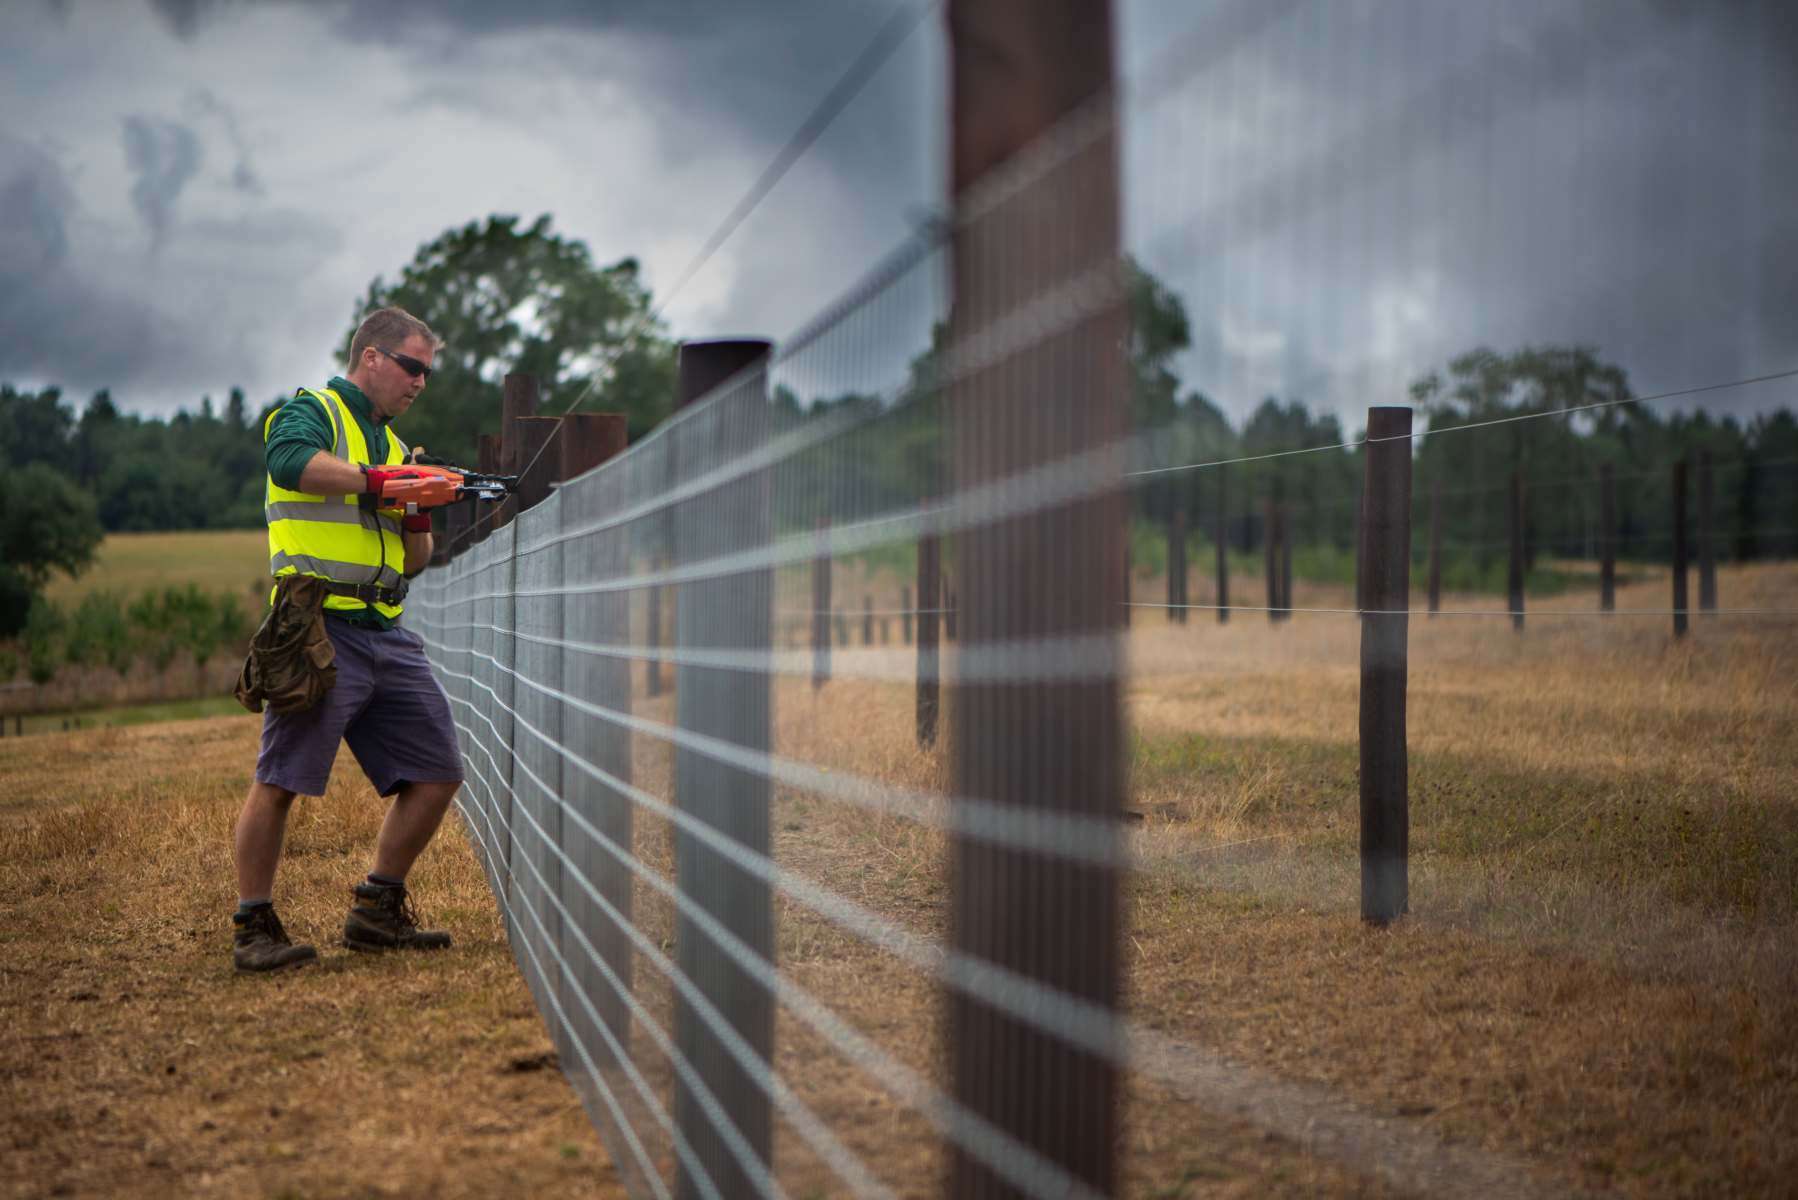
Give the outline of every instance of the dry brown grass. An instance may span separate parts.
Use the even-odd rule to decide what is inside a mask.
[[[358,957],[333,945],[353,883],[366,868],[381,808],[345,754],[328,795],[296,807],[279,889],[283,919],[294,934],[318,942],[323,963],[278,977],[237,977],[230,968],[231,826],[254,762],[258,720],[248,716],[0,741],[0,1133],[6,1160],[0,1195],[487,1196],[502,1194],[622,1195],[598,1139],[557,1071],[541,1069],[548,1042],[506,948],[490,897],[462,837],[440,837],[418,866],[414,886],[428,914],[456,932],[458,947],[429,959]]]
[[[1228,1063],[1239,1094],[1299,1084],[1346,1115],[1381,1119],[1384,1141],[1327,1154],[1293,1121],[1133,1077],[1126,1103],[1125,1190],[1142,1196],[1382,1195],[1397,1187],[1381,1149],[1452,1145],[1487,1154],[1541,1190],[1614,1189],[1630,1195],[1776,1194],[1798,1175],[1798,820],[1798,625],[1768,621],[1701,620],[1683,645],[1656,619],[1534,619],[1521,639],[1497,618],[1417,619],[1412,635],[1412,916],[1387,932],[1364,930],[1356,914],[1355,622],[1301,614],[1278,628],[1245,613],[1221,629],[1203,613],[1183,629],[1139,612],[1130,639],[1136,872],[1129,885],[1128,984],[1134,1018]],[[0,901],[4,901],[5,1129],[31,1189],[198,1191],[277,1193],[604,1191],[611,1179],[570,1091],[553,1073],[509,1070],[547,1048],[474,860],[459,836],[441,838],[419,870],[420,898],[463,939],[443,960],[370,963],[336,953],[321,969],[280,980],[235,980],[227,970],[228,827],[255,751],[253,719],[0,742]],[[772,820],[778,862],[929,938],[946,929],[945,842],[930,829],[779,788]],[[777,900],[780,967],[906,1067],[941,1078],[940,996],[917,973],[783,897]],[[945,754],[914,747],[909,686],[838,678],[818,693],[802,678],[778,683],[776,750],[833,769],[932,790],[947,786]],[[783,1010],[775,1065],[845,1142],[906,1196],[936,1194],[942,1149],[928,1127]],[[280,887],[289,924],[323,936],[342,918],[338,900],[371,841],[379,809],[346,758],[331,796],[301,808]],[[1798,572],[1765,568],[1725,573],[1730,605],[1798,608]],[[791,1195],[835,1195],[842,1187],[783,1124],[775,1155]],[[667,798],[673,770],[666,744],[635,738],[634,782]],[[673,874],[674,842],[662,820],[639,814],[633,850],[659,873]],[[634,916],[654,944],[672,947],[672,906],[639,883]],[[667,981],[639,954],[635,994],[665,1028],[673,1006]],[[670,1072],[639,1026],[631,1052],[665,1102]],[[1664,580],[1620,595],[1623,608],[1664,605]],[[388,1120],[430,1137],[391,1152]],[[667,695],[636,710],[659,722],[675,719]],[[1332,607],[1344,598],[1301,589],[1297,603]],[[1448,1179],[1421,1190],[1471,1193]]]

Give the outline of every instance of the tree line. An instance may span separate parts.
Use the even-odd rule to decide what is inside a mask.
[[[1413,384],[1410,397],[1433,436],[1419,440],[1415,467],[1420,554],[1430,489],[1443,492],[1443,538],[1451,553],[1484,567],[1503,558],[1508,480],[1514,470],[1524,476],[1527,540],[1531,555],[1590,556],[1597,542],[1597,471],[1608,463],[1616,473],[1621,555],[1661,561],[1671,552],[1669,471],[1674,460],[1708,450],[1716,465],[1716,518],[1726,558],[1798,554],[1798,425],[1788,409],[1743,421],[1697,413],[1659,416],[1642,404],[1575,411],[1631,395],[1625,369],[1583,346],[1542,346],[1507,353],[1475,348]],[[503,374],[527,370],[542,380],[545,411],[558,411],[582,396],[585,409],[625,412],[635,441],[672,410],[676,353],[633,258],[600,266],[584,243],[556,234],[547,215],[523,226],[516,217],[498,216],[450,230],[421,248],[394,280],[377,277],[352,308],[340,346],[344,353],[363,313],[395,303],[422,317],[447,340],[423,401],[401,431],[412,445],[475,466],[479,434],[497,430]],[[256,528],[263,522],[262,422],[285,395],[252,408],[241,390],[165,419],[125,411],[103,390],[76,412],[56,388],[27,392],[0,384],[0,637],[18,633],[51,572],[82,570],[105,531]],[[1225,513],[1224,536],[1238,553],[1251,553],[1262,539],[1266,503],[1285,507],[1295,547],[1330,555],[1352,554],[1361,472],[1357,430],[1295,398],[1265,397],[1237,427],[1214,398],[1179,378],[1178,360],[1191,344],[1190,318],[1180,297],[1150,273],[1129,263],[1132,411],[1150,467],[1212,463],[1310,447],[1345,447],[1148,477],[1131,495],[1137,524],[1165,528],[1178,509],[1201,540]],[[778,388],[773,398],[777,428],[848,417],[857,428],[798,459],[776,498],[778,524],[803,529],[819,514],[848,520],[941,492],[944,476],[942,397],[934,376],[946,331],[939,328],[897,396],[850,394],[806,398]],[[1544,418],[1453,434],[1433,432],[1522,413]],[[858,465],[852,473],[829,468],[845,459]]]

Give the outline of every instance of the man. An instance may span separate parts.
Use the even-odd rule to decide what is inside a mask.
[[[399,626],[406,580],[424,569],[433,553],[429,517],[376,506],[385,488],[403,469],[405,448],[389,427],[423,392],[440,341],[424,322],[397,307],[371,312],[351,339],[349,370],[320,390],[303,389],[268,418],[264,430],[272,575],[313,575],[325,579],[324,624],[335,652],[336,680],[322,700],[305,711],[266,714],[255,778],[234,830],[239,903],[235,916],[234,963],[239,971],[271,971],[316,960],[313,946],[293,944],[275,913],[271,897],[288,812],[296,794],[323,795],[340,741],[346,741],[378,793],[393,798],[380,831],[371,871],[354,891],[342,941],[352,950],[433,949],[450,946],[449,934],[420,929],[404,883],[415,860],[431,840],[462,780],[461,760],[446,696],[429,669],[420,638]]]

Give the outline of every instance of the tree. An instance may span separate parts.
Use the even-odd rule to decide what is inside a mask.
[[[93,499],[65,476],[44,463],[36,462],[8,472],[0,482],[0,636],[13,636],[24,626],[32,594],[39,592],[55,570],[75,575],[88,565],[103,535]],[[23,594],[27,611],[19,611],[19,595]]]
[[[671,411],[675,371],[673,349],[658,321],[649,321],[650,299],[635,259],[624,258],[605,268],[596,267],[586,244],[553,233],[546,214],[521,231],[516,216],[497,216],[448,231],[420,249],[393,284],[377,277],[358,306],[341,345],[344,359],[359,320],[374,308],[396,304],[427,322],[445,341],[427,391],[399,430],[408,443],[466,464],[474,463],[479,433],[497,431],[503,375],[509,372],[534,372],[542,381],[546,403],[558,412],[593,385],[581,408],[627,413],[630,438],[637,439]]]

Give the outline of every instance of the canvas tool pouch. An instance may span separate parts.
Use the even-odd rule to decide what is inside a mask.
[[[264,703],[275,713],[300,712],[315,706],[334,685],[336,677],[335,648],[328,635],[322,606],[327,593],[324,580],[304,575],[280,576],[270,610],[252,640],[234,695],[251,712],[261,713]]]

